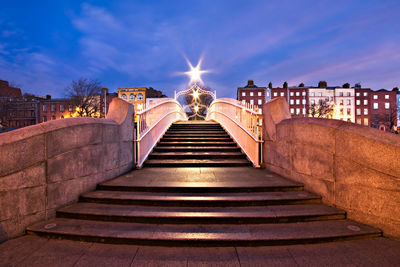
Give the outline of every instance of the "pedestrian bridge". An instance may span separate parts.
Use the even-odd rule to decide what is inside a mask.
[[[78,239],[103,240],[121,242],[127,238],[138,242],[150,241],[158,244],[164,240],[174,244],[193,240],[205,243],[229,245],[230,240],[242,245],[273,244],[291,244],[296,240],[302,243],[375,236],[382,234],[400,239],[400,188],[399,137],[370,128],[341,121],[307,118],[291,119],[285,98],[279,98],[265,104],[261,110],[232,99],[216,99],[210,106],[206,118],[208,125],[184,123],[189,119],[181,106],[175,99],[161,99],[135,114],[132,105],[120,99],[113,99],[106,119],[84,118],[72,118],[47,122],[0,135],[0,239],[5,240],[23,234],[27,228],[30,233]],[[212,169],[202,163],[210,163],[206,159],[181,169],[162,168],[153,161],[162,158],[171,164],[170,156],[178,155],[175,161],[185,162],[185,158],[198,153],[212,159],[214,166],[228,161],[212,157],[217,155],[230,158],[239,154],[251,167]],[[201,141],[207,131],[214,143],[235,141],[234,152],[219,151],[219,146]],[[189,145],[180,153],[176,145],[184,140],[184,132],[190,135],[190,143],[202,142],[200,153],[193,145]],[[173,241],[165,235],[154,241],[155,233],[172,233]],[[161,143],[175,143],[173,155]],[[199,125],[203,128],[198,133],[191,131]],[[83,228],[90,232],[75,232]],[[289,233],[302,233],[298,237]],[[192,225],[183,228],[179,224]],[[155,223],[163,224],[160,229]],[[188,147],[193,150],[185,152]]]

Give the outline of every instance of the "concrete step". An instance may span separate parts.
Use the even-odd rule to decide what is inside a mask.
[[[239,147],[232,147],[226,146],[228,147],[210,146],[167,146],[163,147],[157,146],[152,150],[155,152],[239,152],[241,151]]]
[[[263,224],[250,224],[230,225],[220,224],[216,225],[180,224],[151,224],[84,220],[59,218],[48,221],[37,223],[27,228],[27,233],[53,238],[62,238],[92,242],[172,246],[250,246],[303,244],[356,239],[381,236],[381,231],[349,220],[335,220],[291,223]]]
[[[268,207],[159,207],[155,206],[123,205],[96,203],[78,203],[73,205],[57,210],[57,217],[78,219],[123,222],[134,222],[154,224],[162,223],[169,224],[241,224],[268,223],[277,223],[298,222],[320,220],[328,220],[345,219],[345,212],[322,204],[292,205],[276,205]]]
[[[209,142],[207,141],[195,142],[191,142],[187,141],[183,142],[175,141],[177,142],[165,142],[161,141],[156,145],[159,146],[214,146],[212,147],[219,146],[223,147],[230,146],[237,147],[237,144],[234,142],[219,142],[213,141]]]
[[[83,202],[131,205],[167,206],[200,207],[217,207],[240,206],[254,206],[277,205],[312,204],[318,204],[321,200],[320,196],[304,191],[261,192],[231,193],[181,193],[137,192],[113,191],[96,190],[82,195],[79,200]]]
[[[219,138],[230,138],[230,136],[229,135],[225,133],[217,134],[199,133],[187,134],[171,134],[167,132],[163,137],[166,138],[190,137],[202,137]]]
[[[214,158],[210,159],[180,159],[176,160],[172,159],[149,159],[143,164],[147,167],[234,167],[251,166],[252,164],[246,159],[217,159]]]
[[[159,141],[164,142],[232,142],[232,139],[229,137],[210,137],[206,136],[200,137],[190,137],[186,136],[188,137],[164,137]]]
[[[154,152],[150,154],[149,159],[238,159],[242,158],[246,159],[246,157],[243,153],[239,152],[201,152],[197,151],[199,152]]]

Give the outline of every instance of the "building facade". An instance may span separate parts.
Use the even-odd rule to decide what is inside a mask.
[[[248,84],[246,86],[242,87],[238,87],[237,92],[237,100],[243,103],[247,103],[253,105],[257,105],[260,109],[265,102],[265,95],[267,88],[265,87],[259,87],[255,85],[253,80],[248,80]]]
[[[355,123],[356,122],[355,113],[355,89],[353,88],[345,88],[335,87],[337,88],[333,88],[334,96],[334,112],[333,119],[341,120]]]
[[[371,94],[372,90],[368,88],[355,88],[355,115],[356,123],[359,124],[367,126],[371,126]]]
[[[309,104],[309,92],[308,87],[290,87],[286,88],[271,88],[271,99],[279,97],[285,97],[289,105],[289,110],[292,117],[304,117],[308,116]]]
[[[40,122],[45,122],[51,120],[61,119],[65,118],[74,117],[74,113],[76,112],[76,107],[72,104],[66,99],[46,99],[48,100],[44,100],[40,101],[39,113],[40,115]]]
[[[137,110],[141,110],[145,108],[146,98],[146,88],[144,87],[140,87],[138,88],[118,88],[118,97],[126,101],[127,101],[135,106],[135,111]]]
[[[371,127],[386,131],[390,131],[397,122],[397,95],[395,91],[390,91],[383,89],[376,91],[371,91]]]

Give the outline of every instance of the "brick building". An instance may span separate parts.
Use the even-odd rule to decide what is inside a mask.
[[[371,127],[377,128],[388,131],[397,123],[397,102],[396,104],[397,97],[395,91],[390,91],[383,89],[376,91],[371,91],[371,99],[370,97],[371,105]]]
[[[355,123],[367,126],[371,126],[371,96],[372,90],[369,88],[355,88]]]
[[[46,121],[72,117],[75,112],[76,107],[72,104],[70,102],[68,99],[45,99],[47,100],[43,100],[40,102],[39,113],[39,122],[46,122]]]
[[[264,103],[265,103],[265,93],[267,89],[266,87],[259,87],[255,85],[253,80],[248,80],[248,84],[247,85],[243,87],[239,87],[237,90],[237,100],[241,101],[243,103],[247,103],[253,105],[255,105],[261,108]]]
[[[309,105],[309,87],[290,87],[286,88],[271,88],[271,99],[279,97],[285,97],[289,105],[289,109],[292,117],[304,117],[308,115]]]

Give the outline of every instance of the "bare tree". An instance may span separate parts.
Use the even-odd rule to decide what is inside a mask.
[[[98,117],[100,110],[100,99],[101,91],[102,87],[100,81],[96,80],[89,80],[85,78],[81,78],[76,81],[72,81],[71,85],[66,88],[67,96],[76,107],[76,114],[81,117]]]
[[[309,109],[309,113],[311,117],[322,118],[331,118],[333,114],[333,109],[334,111],[333,105],[329,104],[328,101],[324,100],[326,101],[321,101],[318,103],[314,103],[310,105]]]

